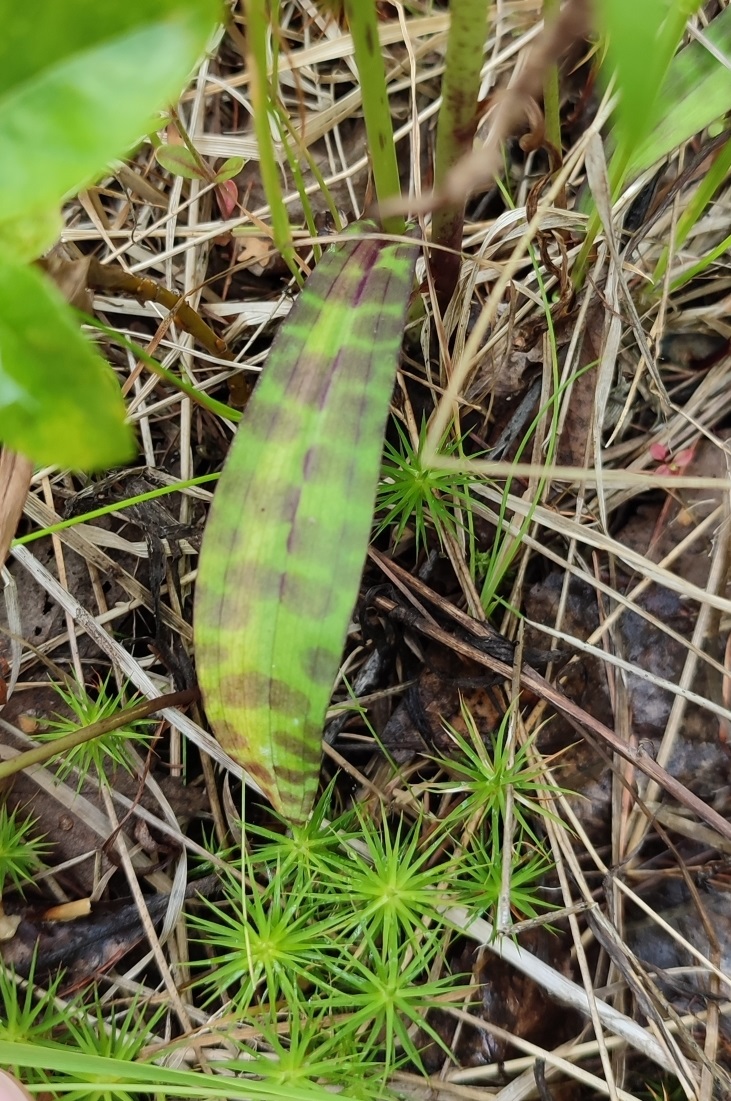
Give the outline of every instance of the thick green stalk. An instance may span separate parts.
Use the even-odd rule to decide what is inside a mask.
[[[198,692],[192,688],[178,692],[162,695],[152,700],[147,700],[127,708],[122,708],[114,714],[87,726],[81,727],[49,743],[31,749],[0,763],[0,781],[5,779],[35,765],[42,764],[63,752],[113,731],[170,707],[181,707],[196,700]]]
[[[557,170],[562,160],[562,145],[560,111],[559,66],[554,62],[549,66],[544,81],[544,119],[545,137],[547,142],[555,152],[558,163],[554,163],[554,157],[551,158],[551,171]],[[544,21],[548,22],[558,15],[560,7],[558,0],[544,0],[543,8],[544,16]],[[556,206],[566,206],[565,193],[557,197]]]
[[[450,170],[462,157],[471,152],[477,120],[477,105],[488,22],[489,0],[451,0],[451,19],[442,89],[442,102],[437,127],[435,166],[435,186],[438,191]],[[435,212],[432,225],[432,242],[451,250],[447,253],[440,249],[432,254],[432,263],[438,300],[442,309],[446,308],[457,285],[461,263],[462,236],[464,217],[464,202],[448,205]]]
[[[354,51],[361,87],[365,124],[377,199],[381,202],[400,195],[400,182],[383,59],[380,46],[375,4],[374,0],[345,0],[345,10],[354,45]],[[384,220],[384,228],[391,233],[402,234],[405,228],[403,219],[398,216]]]
[[[303,279],[295,253],[287,211],[284,203],[280,179],[280,170],[271,133],[270,120],[273,108],[270,82],[267,76],[267,38],[270,19],[267,12],[267,0],[243,0],[246,19],[247,61],[251,77],[251,98],[253,109],[253,120],[259,153],[259,165],[262,182],[270,209],[274,242],[296,280],[301,284]]]

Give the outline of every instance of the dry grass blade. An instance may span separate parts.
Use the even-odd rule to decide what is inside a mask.
[[[2,495],[0,502],[0,562],[5,563],[11,543],[15,535],[30,485],[32,473],[32,463],[27,459],[3,447],[0,453],[0,491]]]

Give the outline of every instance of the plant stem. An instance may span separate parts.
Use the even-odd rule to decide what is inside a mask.
[[[70,261],[41,258],[35,262],[64,291],[64,279],[74,277],[76,269],[84,276],[83,287],[96,290],[111,290],[129,294],[141,303],[154,302],[163,305],[174,317],[178,324],[216,358],[234,362],[234,357],[225,341],[216,334],[196,310],[191,307],[182,296],[168,289],[150,278],[127,272],[117,264],[103,264],[93,258],[83,261]],[[185,385],[140,348],[129,341],[128,346],[149,365],[160,369],[156,372],[182,390]],[[99,323],[94,318],[79,311],[86,321],[117,339],[117,334]],[[193,399],[205,404],[208,398],[188,385],[187,392]],[[228,408],[221,403],[216,403],[219,414]],[[82,266],[85,262],[87,266],[85,274]]]
[[[120,511],[133,505],[138,504],[213,481],[217,481],[220,477],[220,472],[214,472],[170,485],[161,487],[122,501],[117,501],[77,516],[66,519],[42,529],[17,538],[12,541],[11,547],[21,546],[47,536],[112,513]]]
[[[180,707],[192,702],[198,697],[198,689],[187,689],[183,691],[166,694],[125,709],[120,709],[116,714],[98,722],[78,729],[51,742],[19,754],[6,761],[0,762],[0,780],[4,779],[34,765],[41,764],[58,754],[90,740],[169,707]]]
[[[544,80],[544,120],[545,140],[549,147],[551,166],[551,171],[557,171],[562,162],[562,144],[560,110],[559,70],[557,62],[553,62],[547,70]],[[552,20],[558,14],[559,6],[558,0],[544,0],[543,8],[544,14],[544,21]],[[566,196],[564,190],[556,198],[555,203],[556,207],[566,207]]]
[[[91,257],[89,262],[87,286],[92,289],[119,291],[130,294],[140,302],[155,302],[161,304],[174,315],[180,326],[188,332],[208,351],[217,358],[233,361],[233,356],[224,340],[217,336],[196,310],[191,307],[179,294],[166,288],[150,278],[127,272],[118,265],[105,265]]]
[[[205,392],[188,383],[163,366],[141,346],[118,331],[106,326],[94,317],[79,311],[80,317],[90,327],[102,332],[113,342],[129,350],[158,377],[186,395],[194,402],[213,414],[238,423],[242,415],[240,411],[213,398]],[[253,389],[253,384],[247,385],[250,393]]]
[[[243,0],[247,30],[247,62],[251,78],[251,98],[253,110],[253,122],[257,140],[261,178],[271,213],[272,230],[274,242],[299,285],[303,284],[303,277],[297,261],[286,207],[284,203],[279,174],[279,168],[270,126],[270,112],[273,107],[271,86],[267,74],[267,36],[271,20],[268,15],[266,0]]]
[[[477,121],[477,105],[484,48],[487,35],[489,0],[451,0],[451,22],[445,61],[445,70],[442,87],[442,103],[438,118],[435,161],[435,190],[439,190],[451,168],[464,156],[471,152]],[[435,251],[431,256],[437,298],[442,311],[446,308],[456,287],[460,271],[464,205],[463,201],[448,205],[435,212],[432,224],[432,239],[434,243],[449,248],[451,252]]]
[[[353,39],[355,58],[359,74],[365,123],[377,198],[381,202],[400,195],[400,182],[384,65],[379,42],[375,0],[345,0],[345,10]],[[405,228],[403,217],[384,219],[384,227],[389,233],[402,234]]]

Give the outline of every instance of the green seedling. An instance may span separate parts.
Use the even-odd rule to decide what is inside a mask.
[[[441,955],[452,930],[442,913],[448,905],[468,905],[475,914],[486,910],[485,891],[478,899],[478,884],[485,879],[485,853],[467,851],[454,864],[450,859],[453,843],[448,826],[420,819],[414,823],[348,812],[328,822],[329,798],[319,800],[308,822],[283,833],[264,825],[247,825],[248,850],[243,861],[244,879],[234,872],[223,880],[224,897],[214,902],[203,900],[203,910],[192,914],[191,923],[205,945],[225,946],[225,953],[212,954],[200,983],[208,999],[269,1037],[269,1025],[286,1003],[288,1026],[295,1036],[320,1036],[328,1042],[318,1054],[351,1069],[347,1088],[361,1097],[372,1095],[376,1082],[385,1083],[400,1065],[420,1066],[420,1047],[413,1025],[429,1033],[427,1013],[434,1001],[454,991],[455,977],[445,975]],[[520,884],[528,913],[530,889],[528,863],[521,860]]]
[[[342,1089],[360,1101],[396,1101],[397,1095],[384,1088],[382,1080],[383,1067],[374,1059],[366,1059],[359,1044],[345,1045],[325,1013],[319,1017],[308,1014],[308,996],[299,990],[295,1001],[289,1004],[290,1017],[286,1036],[282,1034],[281,1021],[276,1012],[257,1015],[257,1043],[240,1045],[244,1058],[256,1057],[263,1049],[267,1051],[271,1061],[270,1080],[273,1086],[289,1087],[311,1083],[327,1083],[323,1090],[336,1090],[339,1097]],[[238,1070],[240,1064],[233,1060],[227,1069]]]
[[[348,970],[341,980],[342,991],[331,996],[327,1004],[330,1011],[341,1017],[340,1026],[345,1037],[350,1036],[361,1045],[366,1055],[381,1051],[385,1067],[392,1071],[405,1064],[411,1064],[424,1072],[417,1029],[424,1035],[420,1044],[436,1043],[447,1057],[451,1056],[448,1047],[429,1021],[427,1012],[449,996],[457,1000],[464,997],[465,991],[451,974],[435,979],[430,977],[431,970],[438,965],[441,943],[433,936],[396,955],[386,948],[377,949],[366,933],[361,942],[367,953],[367,962],[354,954]]]
[[[139,1062],[82,1052],[69,1045],[60,1045],[49,1041],[37,1044],[13,1043],[0,1039],[0,1065],[21,1068],[17,1076],[28,1081],[26,1068],[44,1071],[51,1091],[65,1091],[74,1079],[92,1083],[95,1090],[125,1091],[139,1101],[145,1101],[152,1094],[156,1097],[178,1101],[182,1098],[211,1101],[325,1101],[332,1096],[324,1086],[309,1083],[284,1084],[272,1080],[273,1067],[270,1059],[258,1056],[245,1063],[246,1075],[241,1075],[242,1065],[237,1066],[240,1076],[218,1075]],[[340,1101],[352,1101],[352,1094],[345,1092],[338,1094]]]
[[[185,179],[198,180],[205,185],[212,185],[221,216],[225,219],[230,218],[235,211],[238,199],[238,189],[232,179],[244,169],[245,159],[239,156],[229,157],[214,171],[198,152],[186,132],[178,115],[174,111],[173,115],[177,131],[182,139],[182,144],[170,142],[155,145],[155,158],[160,165],[172,174]]]
[[[103,784],[108,783],[108,774],[116,767],[132,773],[137,770],[131,754],[132,748],[143,749],[148,745],[153,719],[143,718],[135,720],[65,751],[58,767],[59,778],[64,779],[75,771],[78,777],[78,790],[82,787],[90,773],[94,781]],[[59,685],[55,686],[56,691],[73,716],[69,718],[60,716],[47,722],[45,731],[38,734],[38,740],[51,744],[78,729],[102,722],[117,714],[121,709],[128,705],[125,687],[115,694],[108,692],[109,677],[107,677],[95,695],[89,694],[84,686],[79,685],[66,689]]]
[[[541,893],[541,884],[553,865],[542,846],[520,840],[512,844],[509,899],[511,911],[518,920],[536,918],[543,912],[552,909],[553,905],[546,895]],[[492,917],[499,900],[502,887],[502,859],[497,859],[492,845],[481,834],[471,839],[468,858],[460,862],[457,870],[459,894],[465,904]]]
[[[380,955],[398,957],[403,945],[431,939],[429,928],[434,922],[441,923],[441,908],[447,904],[451,889],[445,882],[445,867],[438,854],[445,838],[440,830],[427,844],[423,840],[423,822],[419,821],[408,827],[401,821],[394,827],[383,823],[380,829],[361,813],[358,817],[360,846],[351,848],[349,862],[341,868],[343,901],[352,905],[352,915],[343,914],[340,927],[359,938],[364,929]]]
[[[210,996],[232,1002],[238,1014],[246,1012],[258,997],[274,1003],[280,998],[291,1004],[299,985],[323,984],[330,968],[327,961],[335,949],[334,933],[336,922],[333,916],[313,916],[312,903],[306,904],[304,890],[289,890],[275,864],[271,881],[262,889],[255,883],[249,895],[244,895],[242,885],[236,875],[229,875],[224,882],[224,899],[222,903],[208,903],[205,913],[194,917],[193,925],[202,935],[203,942],[216,945],[216,951],[211,960],[213,971],[201,983]]]
[[[441,763],[450,778],[428,784],[429,790],[459,797],[447,820],[453,828],[461,825],[470,835],[483,823],[491,840],[493,863],[500,863],[499,843],[506,815],[509,792],[513,800],[512,814],[519,835],[532,844],[541,845],[532,819],[552,815],[540,800],[541,797],[555,797],[557,790],[545,782],[540,766],[531,761],[529,742],[511,749],[508,740],[509,713],[505,716],[497,730],[486,740],[478,729],[477,722],[466,704],[461,702],[461,716],[467,731],[466,736],[446,722],[445,727],[459,754]]]
[[[215,171],[195,152],[185,145],[165,143],[155,149],[155,156],[158,163],[172,174],[188,179],[197,179],[205,183],[221,184],[226,182],[242,171],[245,161],[240,157],[230,157]]]
[[[261,380],[242,418],[214,497],[201,549],[194,623],[198,674],[209,719],[223,748],[248,771],[278,811],[294,821],[304,820],[312,806],[318,783],[323,723],[356,595],[368,541],[381,456],[382,437],[397,366],[416,255],[415,244],[384,241],[369,224],[357,227],[322,259],[278,333]]]
[[[63,975],[59,974],[48,982],[45,989],[37,989],[34,980],[37,960],[33,957],[26,983],[16,975],[14,969],[0,964],[0,1043],[11,1045],[40,1045],[51,1043],[64,1027],[68,1019],[68,1009],[57,1000]],[[2,1065],[27,1084],[48,1084],[48,1077],[43,1067],[23,1072],[11,1061]]]
[[[402,426],[396,421],[399,446],[386,442],[380,482],[376,499],[376,536],[391,527],[393,543],[397,546],[408,527],[413,527],[417,554],[421,548],[427,545],[429,527],[433,528],[442,546],[446,534],[455,535],[460,524],[457,515],[459,509],[469,510],[471,502],[468,486],[474,481],[473,476],[456,471],[442,471],[426,464],[423,457],[426,440],[427,425],[423,422],[416,447]],[[442,445],[441,455],[461,454],[461,440]]]
[[[123,1012],[117,1015],[105,1009],[97,996],[90,1011],[69,1013],[62,1035],[64,1042],[79,1053],[113,1059],[120,1064],[119,1081],[96,1084],[85,1075],[80,1076],[77,1089],[67,1083],[62,1096],[68,1101],[136,1101],[136,1093],[125,1087],[123,1066],[135,1063],[144,1063],[144,1049],[154,1034],[153,1029],[166,1012],[165,1006],[159,1007],[145,1018],[136,1000]]]
[[[10,813],[4,803],[0,808],[0,912],[2,908],[2,899],[5,889],[9,886],[21,892],[25,885],[43,865],[43,858],[50,848],[42,836],[34,834],[35,821],[31,817],[21,818],[18,809]]]

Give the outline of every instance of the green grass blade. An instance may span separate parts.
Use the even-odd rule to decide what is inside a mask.
[[[632,153],[628,171],[634,177],[658,161],[731,109],[731,82],[727,68],[701,42],[693,41],[674,58],[667,72],[658,97],[659,109],[651,130]],[[704,30],[704,36],[717,52],[727,58],[731,57],[731,9],[725,8]]]
[[[153,1092],[172,1098],[190,1097],[197,1101],[203,1098],[221,1098],[227,1101],[250,1101],[253,1097],[265,1101],[321,1101],[327,1095],[323,1089],[308,1083],[294,1085],[281,1082],[276,1075],[276,1065],[265,1059],[247,1062],[246,1069],[252,1077],[218,1076],[152,1064],[89,1054],[56,1044],[32,1044],[0,1040],[0,1065],[24,1068],[38,1068],[56,1075],[72,1075],[71,1079],[53,1078],[50,1083],[54,1092],[61,1096],[70,1091],[78,1092],[90,1080],[97,1090],[107,1089],[112,1093],[138,1093],[144,1097]],[[340,1094],[344,1101],[353,1101],[348,1095]]]
[[[673,246],[676,252],[682,248],[690,233],[699,220],[715,194],[724,183],[731,168],[731,140],[727,140],[708,170],[699,181],[694,192],[690,196],[678,220],[675,232]],[[663,251],[653,273],[652,281],[656,288],[660,288],[671,256],[670,250],[667,246]]]
[[[355,57],[362,93],[363,111],[377,198],[381,203],[400,194],[400,181],[383,58],[378,33],[378,24],[375,0],[345,0],[345,10],[353,41]],[[386,228],[392,233],[404,233],[403,218],[395,217],[386,221]]]
[[[728,235],[725,239],[683,272],[680,276],[671,282],[670,287],[671,293],[675,293],[682,287],[696,278],[709,268],[716,260],[731,248],[731,235]]]
[[[252,775],[281,814],[297,822],[307,816],[317,789],[324,716],[337,670],[365,556],[380,465],[383,431],[393,386],[416,255],[415,246],[356,235],[325,255],[278,333],[262,378],[245,412],[216,492],[201,550],[196,599],[195,632],[198,673],[208,716],[222,747]]]
[[[217,473],[212,473],[161,487],[120,501],[116,501],[109,504],[87,512],[58,522],[41,529],[16,538],[11,542],[11,547],[21,546],[78,525],[125,509],[136,505],[213,481],[217,481],[221,475]]]
[[[247,60],[251,76],[252,115],[259,154],[259,166],[262,182],[270,209],[273,239],[276,246],[298,283],[303,282],[293,243],[289,218],[284,200],[280,177],[281,171],[277,159],[270,123],[275,116],[275,99],[271,80],[267,72],[267,43],[270,30],[269,15],[265,0],[244,0],[248,45]]]

